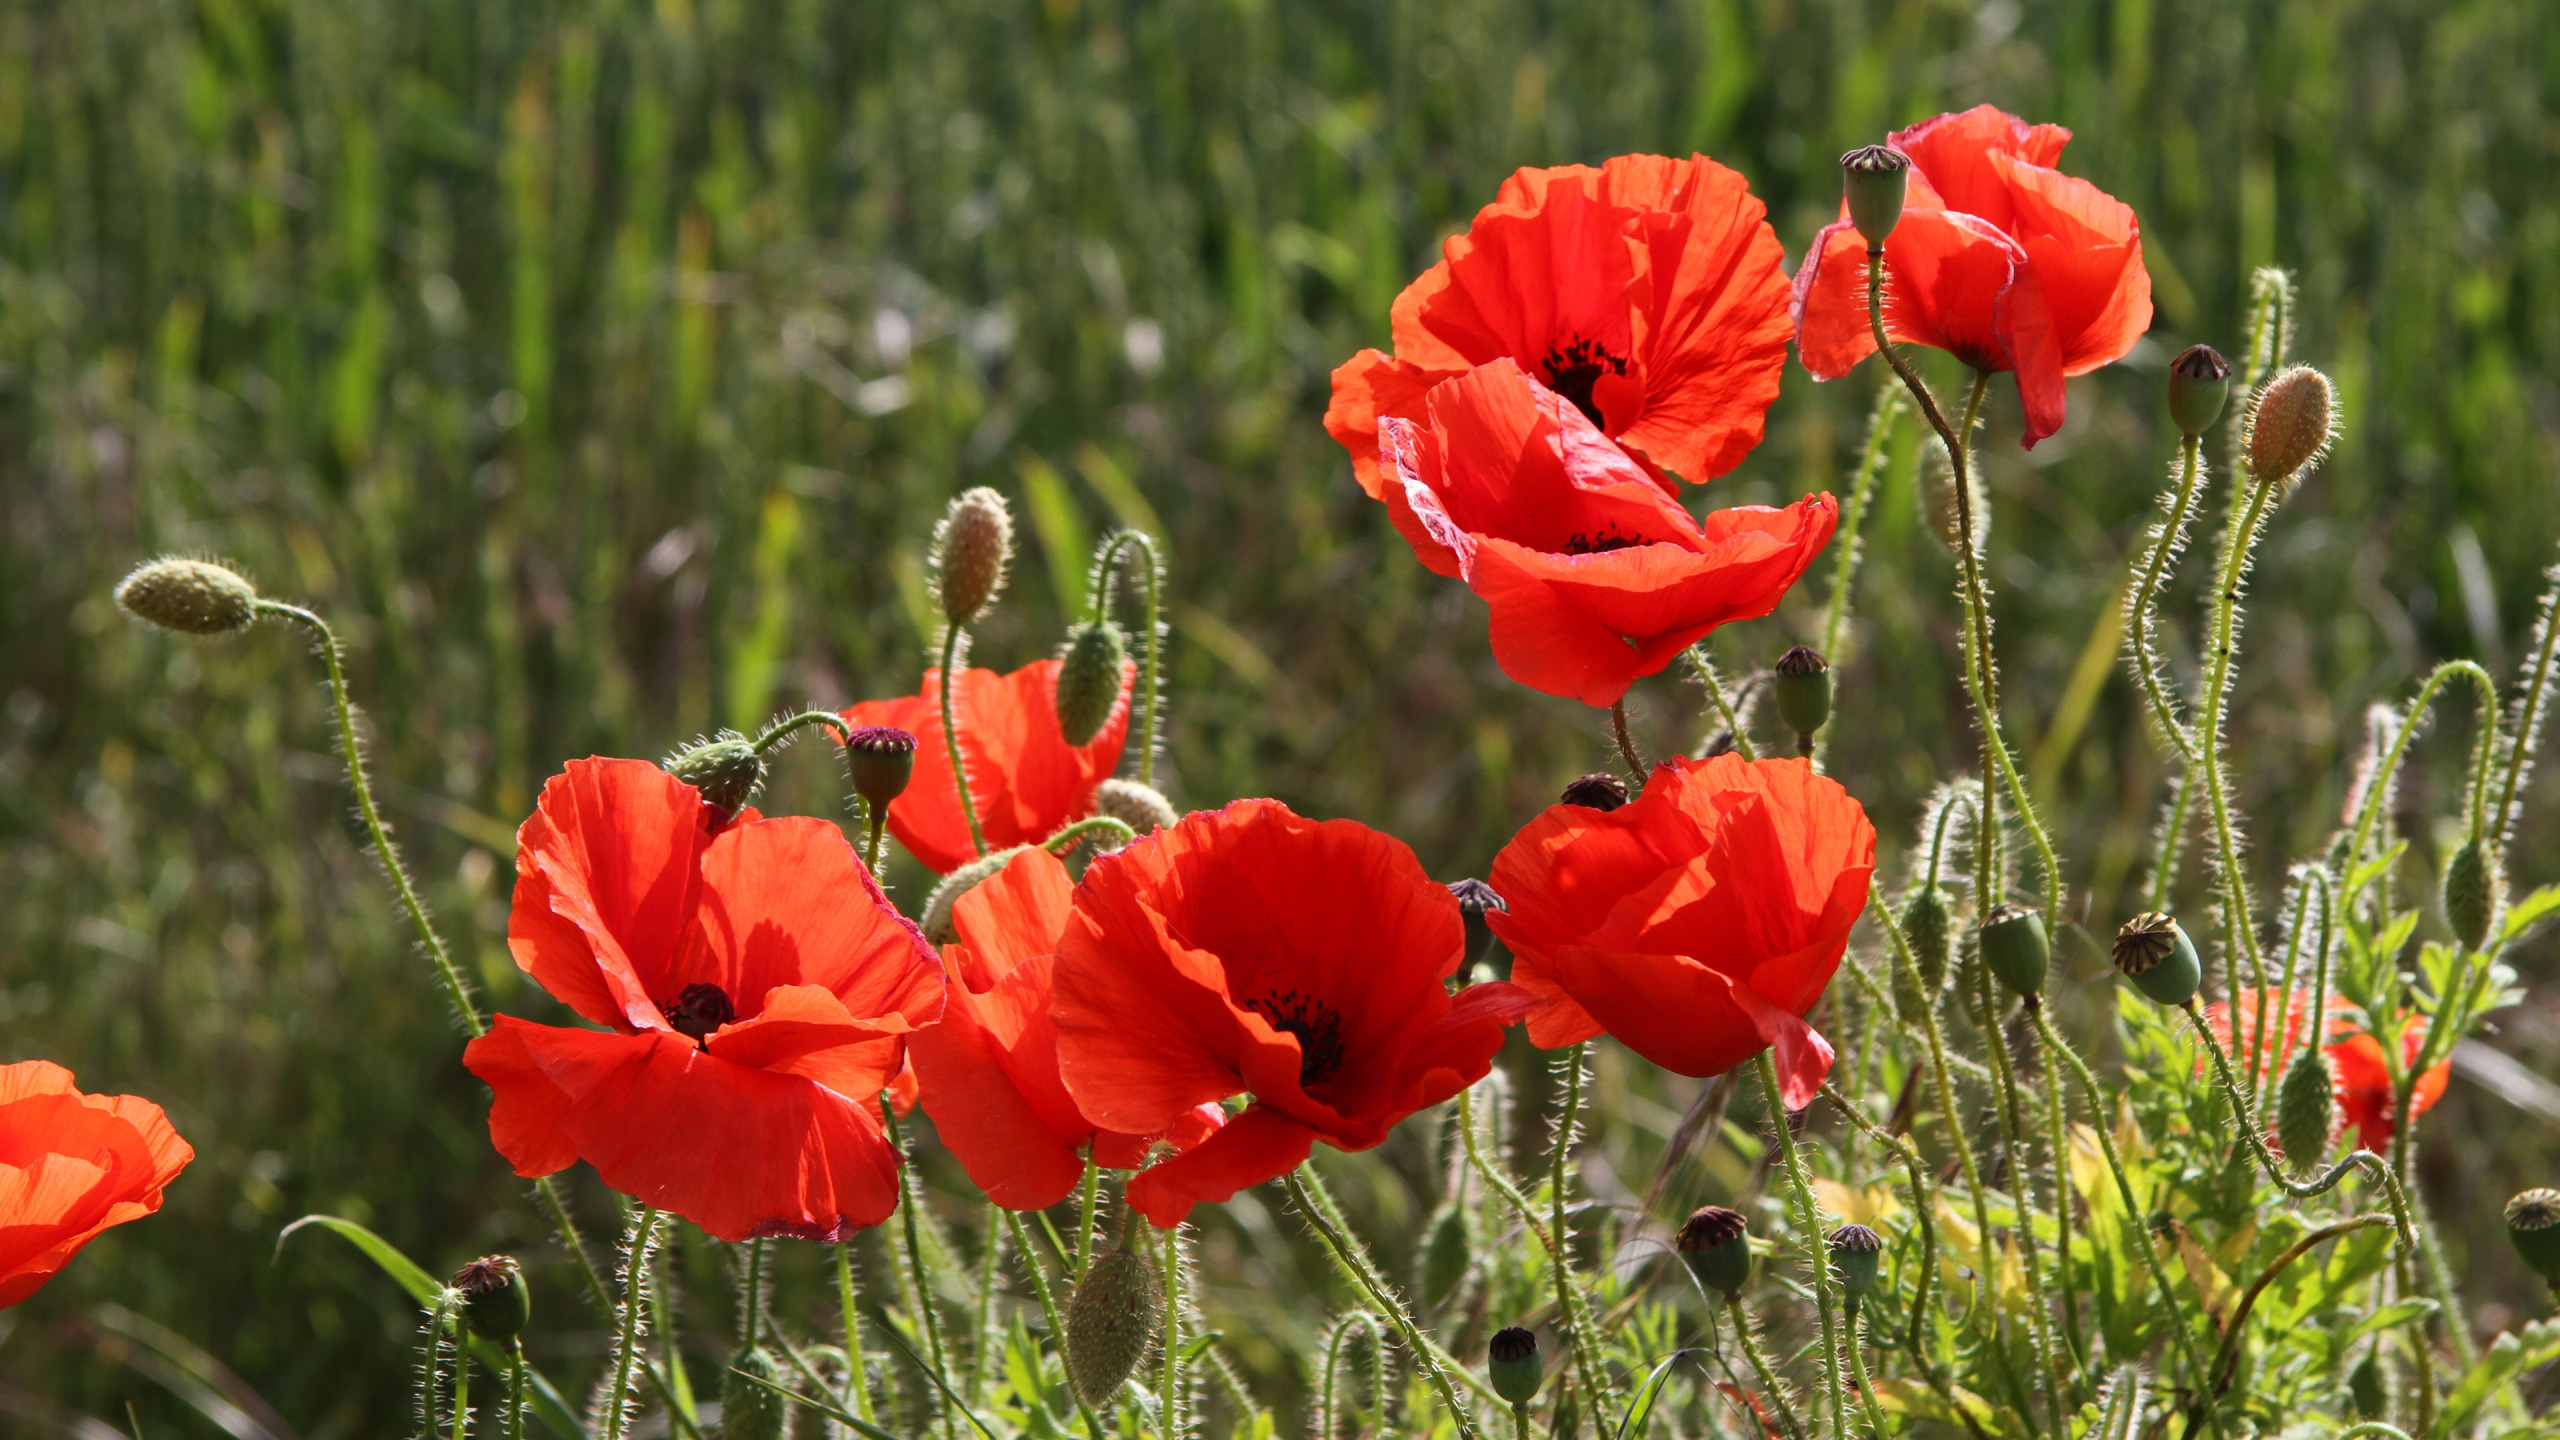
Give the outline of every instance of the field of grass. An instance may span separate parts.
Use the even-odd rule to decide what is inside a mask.
[[[2004,386],[1990,408],[1991,557],[2012,715],[2100,936],[2136,905],[2163,779],[2117,654],[2116,598],[2175,442],[2157,401],[2167,356],[2200,339],[2234,351],[2250,271],[2283,264],[2301,279],[2297,351],[2341,382],[2341,442],[2265,548],[2233,741],[2267,873],[2334,826],[2367,707],[2450,655],[2511,668],[2560,528],[2560,11],[2531,0],[1694,0],[1652,5],[1481,0],[969,0],[893,5],[867,0],[18,0],[0,20],[0,1058],[59,1059],[91,1088],[156,1097],[200,1153],[157,1219],[113,1232],[0,1329],[1,1429],[72,1409],[160,1435],[215,1434],[136,1334],[161,1325],[212,1352],[307,1437],[383,1435],[404,1421],[415,1317],[395,1290],[334,1241],[276,1232],[308,1211],[360,1218],[435,1268],[521,1245],[561,1327],[574,1306],[533,1209],[486,1142],[485,1093],[359,842],[308,647],[277,627],[198,647],[126,623],[107,591],[133,561],[164,550],[218,553],[341,627],[391,818],[477,980],[507,1009],[548,1013],[504,947],[514,825],[564,758],[654,754],[711,728],[914,689],[931,626],[921,568],[932,519],[959,486],[993,484],[1026,516],[1027,554],[976,655],[1007,669],[1055,646],[1096,532],[1140,523],[1171,541],[1170,790],[1187,807],[1264,794],[1394,831],[1445,879],[1477,873],[1523,819],[1607,755],[1605,716],[1502,680],[1475,600],[1417,565],[1319,425],[1331,366],[1384,336],[1389,302],[1514,166],[1702,149],[1747,173],[1793,258],[1837,203],[1836,153],[1920,117],[1985,100],[2078,132],[2064,162],[2139,210],[2159,319],[2128,362],[2074,383],[2070,428],[2027,453]],[[1969,765],[1946,556],[1925,518],[1914,433],[1893,443],[1868,543],[1831,762],[1899,855],[1931,784]],[[2553,1179],[2555,1121],[2462,1079],[2427,1128],[2421,1175],[2484,1321],[2541,1303],[2504,1257],[2492,1196]],[[1244,1198],[1207,1229],[1208,1309],[1273,1396],[1294,1394],[1325,1272],[1277,1210]],[[1879,379],[1873,368],[1825,386],[1791,366],[1763,448],[1711,492],[1717,505],[1841,488]],[[1691,1085],[1604,1060],[1604,1192],[1636,1202]],[[1402,1140],[1334,1172],[1374,1234],[1409,1234],[1425,1151]],[[2449,719],[2399,794],[2415,877],[2431,873],[2467,731]],[[2499,1046],[2546,1075],[2560,1062],[2560,996],[2547,940],[2519,957],[2532,1000],[2502,1020]],[[1704,697],[1666,676],[1638,688],[1634,722],[1650,749],[1697,745]],[[840,815],[841,778],[818,744],[787,753],[766,808]],[[1729,674],[1812,637],[1819,582],[1775,618],[1718,637]],[[2525,809],[2518,878],[2560,878],[2560,821],[2545,783]],[[2061,1015],[2095,1036],[2098,948],[2063,943]],[[1658,1201],[1669,1212],[1740,1162],[1717,1151]],[[2194,580],[2171,604],[2178,654],[2194,653]],[[720,1289],[714,1256],[688,1254],[675,1283]]]

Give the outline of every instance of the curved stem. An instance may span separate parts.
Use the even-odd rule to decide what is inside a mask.
[[[2540,707],[2554,671],[2554,646],[2560,643],[2560,566],[2546,571],[2554,586],[2544,593],[2540,608],[2539,645],[2533,669],[2520,701],[2516,721],[2510,736],[2508,762],[2495,812],[2496,824],[2491,833],[2502,848],[2510,832],[2522,779],[2538,735]]]
[[[1095,815],[1065,826],[1041,843],[1052,855],[1064,855],[1086,836],[1097,834],[1107,835],[1124,845],[1136,839],[1136,833],[1131,826],[1114,817]]]
[[[1826,1080],[1821,1093],[1862,1131],[1894,1153],[1905,1166],[1921,1243],[1922,1263],[1910,1305],[1909,1349],[1916,1362],[1922,1355],[1924,1321],[1933,1280],[1941,1262],[1933,1217],[1934,1195],[1921,1161],[1915,1150],[1899,1136],[1873,1121],[1832,1083]],[[1856,1353],[1855,1338],[1852,1334],[1852,1355]]]
[[[2182,443],[2180,476],[2169,511],[2145,559],[2129,615],[2130,644],[2139,679],[2161,733],[2180,757],[2192,763],[2195,747],[2178,717],[2176,703],[2161,678],[2162,663],[2153,646],[2157,603],[2174,557],[2182,550],[2186,527],[2203,472],[2200,436],[2185,436]]]
[[[1474,1121],[1473,1088],[1460,1092],[1460,1132],[1469,1161],[1492,1189],[1502,1196],[1520,1215],[1523,1227],[1545,1250],[1553,1274],[1572,1372],[1580,1378],[1584,1392],[1594,1395],[1605,1393],[1598,1379],[1595,1347],[1586,1340],[1592,1327],[1578,1287],[1573,1283],[1569,1252],[1559,1234],[1543,1222],[1532,1202],[1484,1151]]]
[[[2191,1404],[2189,1434],[2199,1428],[2195,1419],[2206,1415],[2229,1388],[2239,1357],[2239,1348],[2250,1312],[2258,1298],[2282,1271],[2318,1245],[2358,1230],[2393,1224],[2392,1217],[2385,1215],[2364,1215],[2315,1229],[2273,1259],[2246,1290],[2227,1324],[2210,1376]]]
[[[887,1138],[900,1163],[902,1196],[898,1209],[901,1221],[903,1250],[914,1295],[917,1326],[924,1332],[927,1354],[938,1385],[948,1388],[949,1373],[941,1324],[922,1257],[917,1212],[924,1199],[912,1156],[906,1151],[893,1105],[884,1091],[878,1102]],[[957,1424],[947,1401],[936,1405],[946,1440],[958,1440]]]
[[[1756,1056],[1756,1065],[1790,1190],[1801,1241],[1812,1275],[1821,1327],[1824,1374],[1835,1433],[1846,1434],[1840,1403],[1844,1385],[1837,1332],[1838,1284],[1831,1265],[1810,1175],[1796,1144],[1775,1064],[1766,1048]]]
[[[2494,706],[2495,681],[2483,667],[2467,659],[2442,662],[2429,674],[2412,700],[2399,729],[2366,785],[2366,792],[2350,839],[2346,862],[2351,873],[2362,860],[2385,797],[2393,783],[2407,747],[2439,692],[2448,681],[2458,677],[2473,685],[2482,699],[2485,722]],[[2353,893],[2344,898],[2352,903]]]
[[[1641,787],[1645,779],[1645,764],[1631,737],[1626,714],[1624,698],[1622,697],[1611,706],[1611,713],[1614,735],[1620,754],[1627,766],[1631,778]]]
[[[1293,1202],[1323,1240],[1339,1268],[1399,1332],[1411,1351],[1414,1360],[1452,1417],[1460,1440],[1482,1440],[1472,1412],[1466,1407],[1428,1339],[1392,1287],[1372,1269],[1365,1255],[1328,1213],[1332,1207],[1315,1198],[1322,1182],[1304,1164],[1282,1177]]]
[[[1736,1292],[1726,1299],[1740,1347],[1757,1375],[1779,1418],[1783,1429],[1789,1437],[1800,1437],[1805,1433],[1803,1425],[1786,1396],[1784,1387],[1753,1335],[1752,1320]]]
[[[1006,1209],[1002,1213],[1015,1250],[1029,1273],[1053,1345],[1063,1351],[1066,1328],[1044,1260],[1032,1245],[1018,1213]],[[1101,1440],[1103,1433],[1099,1418],[1071,1386],[1067,1387],[1092,1440]]]
[[[1131,529],[1118,532],[1108,542],[1098,565],[1093,590],[1094,619],[1101,619],[1108,604],[1113,565],[1121,549],[1134,546],[1145,554],[1144,594],[1147,647],[1143,681],[1144,685],[1140,782],[1152,788],[1156,755],[1161,743],[1159,724],[1162,683],[1161,659],[1163,631],[1161,612],[1162,559],[1154,538],[1143,531]]]
[[[1689,647],[1686,653],[1693,669],[1709,694],[1723,719],[1735,750],[1745,761],[1757,760],[1756,750],[1745,731],[1739,713],[1727,693],[1712,660],[1701,641]]]
[[[2248,496],[2228,534],[2214,598],[2208,674],[2196,735],[2197,763],[2203,774],[2209,814],[2213,822],[2223,898],[2225,992],[2237,994],[2236,961],[2246,960],[2263,999],[2263,961],[2251,923],[2247,879],[2240,862],[2238,840],[2222,758],[2224,710],[2235,647],[2240,579],[2246,571],[2270,497],[2278,487],[2251,482]]]
[[[842,717],[832,712],[820,710],[800,712],[773,722],[752,741],[754,750],[760,755],[768,752],[802,729],[821,725],[834,729],[840,741],[850,734],[851,727]]]
[[[988,845],[972,798],[956,721],[954,693],[958,683],[954,670],[958,649],[966,630],[956,624],[945,624],[940,651],[938,697],[940,716],[948,758],[961,808],[968,824],[975,853],[981,857],[988,853]]]
[[[2223,1048],[2192,999],[2183,1006],[2200,1038],[2205,1042],[2228,1101],[2234,1109],[2234,1121],[2270,1179],[2294,1198],[2311,1198],[2334,1188],[2350,1170],[2362,1169],[2381,1182],[2396,1225],[2398,1245],[2404,1255],[2415,1250],[2414,1230],[2398,1175],[2381,1156],[2365,1148],[2352,1152],[2316,1180],[2297,1182],[2286,1177],[2282,1167],[2266,1145],[2258,1119],[2250,1110],[2245,1093],[2238,1087]]]

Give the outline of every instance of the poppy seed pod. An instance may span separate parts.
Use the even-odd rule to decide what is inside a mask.
[[[1605,772],[1592,772],[1570,783],[1561,794],[1560,803],[1604,812],[1613,811],[1629,803],[1630,797],[1625,781],[1616,775]]]
[[[2041,915],[2029,907],[2004,901],[1985,915],[1977,930],[1977,942],[1984,963],[2004,986],[2033,1003],[2040,996],[2047,979],[2050,954],[2049,941]]]
[[[2162,911],[2141,913],[2121,926],[2113,945],[2113,965],[2153,1002],[2170,1007],[2182,1006],[2196,994],[2202,979],[2200,960],[2192,941],[2175,919]]]
[[[1067,1375],[1075,1394],[1091,1407],[1108,1406],[1156,1337],[1163,1310],[1155,1263],[1140,1252],[1114,1250],[1097,1253],[1066,1305],[1064,1346]]]
[[[2514,1196],[2504,1210],[2510,1237],[2527,1265],[2548,1283],[2560,1288],[2560,1190],[2536,1187]]]
[[[1062,733],[1069,746],[1085,746],[1103,729],[1120,697],[1127,652],[1125,636],[1120,627],[1108,619],[1074,626],[1061,650],[1055,706]]]
[[[1900,221],[1906,199],[1910,161],[1908,155],[1884,145],[1867,145],[1842,154],[1839,161],[1844,173],[1845,198],[1852,225],[1865,241],[1870,254],[1881,250]]]
[[[936,530],[933,554],[938,603],[946,620],[953,625],[969,625],[980,617],[1002,589],[1012,546],[1012,522],[1007,504],[999,493],[983,485],[966,491],[954,500]]]
[[[1737,1297],[1749,1280],[1752,1265],[1746,1218],[1734,1210],[1710,1205],[1694,1211],[1678,1233],[1674,1245],[1702,1286],[1729,1299]]]
[[[490,1255],[469,1262],[452,1276],[450,1286],[464,1295],[464,1317],[473,1334],[503,1345],[520,1335],[530,1320],[530,1293],[518,1261],[510,1255]]]
[[[1156,830],[1174,825],[1180,818],[1165,796],[1152,787],[1133,780],[1115,778],[1102,781],[1094,795],[1094,813],[1123,821],[1141,838]]]
[[[723,822],[743,808],[765,778],[765,761],[752,742],[736,731],[724,730],[710,740],[699,740],[662,761],[662,768],[699,791],[704,803],[716,810]]]
[[[2494,856],[2477,837],[2466,840],[2449,858],[2442,879],[2442,900],[2445,917],[2454,935],[2467,951],[2481,950],[2503,896],[2504,878]]]
[[[216,562],[163,556],[137,568],[115,587],[115,602],[130,615],[163,629],[198,636],[229,635],[247,629],[256,618],[257,592],[238,572]]]
[[[1507,1327],[1495,1333],[1488,1345],[1487,1375],[1492,1388],[1506,1402],[1515,1407],[1524,1406],[1534,1398],[1543,1380],[1543,1364],[1533,1332],[1523,1327]]]
[[[2308,1170],[2326,1156],[2335,1126],[2335,1088],[2327,1057],[2319,1045],[2308,1045],[2292,1059],[2280,1081],[2277,1099],[2277,1139],[2287,1163],[2297,1171]]]
[[[1853,1304],[1872,1292],[1878,1280],[1883,1242],[1878,1234],[1862,1224],[1847,1224],[1834,1231],[1829,1238],[1828,1246],[1833,1266],[1849,1299]]]
[[[890,726],[871,725],[855,727],[846,735],[845,744],[853,789],[875,813],[883,810],[907,789],[913,775],[918,740],[910,731]]]
[[[1033,847],[1025,845],[990,851],[945,875],[930,893],[918,923],[927,941],[937,946],[951,943],[956,937],[953,922],[953,907],[963,895],[1004,868],[1016,856]]]
[[[771,1354],[760,1347],[737,1353],[723,1379],[718,1440],[779,1440],[788,1433],[792,1407],[788,1398],[758,1381],[780,1382],[783,1372]]]
[[[2167,386],[2168,407],[2173,420],[2186,438],[2200,437],[2219,419],[2227,404],[2230,372],[2229,362],[2210,346],[2198,344],[2180,353],[2170,364]]]
[[[2350,1398],[2358,1416],[2366,1420],[2378,1419],[2385,1413],[2387,1402],[2385,1382],[2376,1353],[2369,1353],[2350,1373],[2348,1382]]]
[[[2322,372],[2307,366],[2293,366],[2274,376],[2260,391],[2250,413],[2247,431],[2247,448],[2251,474],[2261,484],[2284,483],[2318,462],[2333,438],[2335,407],[2331,383]]]
[[[1832,702],[1832,683],[1826,658],[1809,646],[1797,645],[1785,653],[1774,666],[1773,695],[1781,721],[1798,734],[1800,752],[1810,754],[1813,736],[1828,721]]]
[[[1495,911],[1507,912],[1508,905],[1492,886],[1480,879],[1469,878],[1449,883],[1448,888],[1458,902],[1465,927],[1466,943],[1465,966],[1471,967],[1489,956],[1494,938],[1486,915]]]

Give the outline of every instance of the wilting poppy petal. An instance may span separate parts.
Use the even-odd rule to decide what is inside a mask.
[[[0,1309],[29,1298],[103,1230],[158,1211],[165,1188],[193,1158],[193,1149],[177,1135],[158,1106],[137,1097],[80,1094],[69,1071],[46,1061],[27,1061],[0,1067]]]

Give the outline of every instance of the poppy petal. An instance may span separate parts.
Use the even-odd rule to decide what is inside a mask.
[[[1386,420],[1420,415],[1424,396],[1435,386],[1463,370],[1434,370],[1370,349],[1365,349],[1333,371],[1330,401],[1323,420],[1326,431],[1352,455],[1355,479],[1373,499],[1383,495],[1384,473],[1380,459],[1380,438]]]
[[[979,1001],[957,985],[940,1022],[919,1033],[910,1045],[925,1107],[934,1120],[937,1135],[992,1202],[1014,1210],[1043,1209],[1065,1199],[1080,1182],[1084,1166],[1075,1141],[1059,1133],[1055,1116],[1034,1105],[1006,1065],[1000,1037],[979,1023]]]
[[[856,1017],[836,994],[819,985],[780,986],[765,994],[758,1014],[722,1027],[706,1039],[703,1047],[714,1056],[740,1065],[810,1079],[852,1099],[867,1100],[885,1087],[899,1068],[909,1022],[902,1016]]]
[[[1258,1105],[1236,1116],[1197,1147],[1133,1175],[1126,1186],[1127,1202],[1161,1230],[1182,1224],[1195,1204],[1224,1202],[1239,1191],[1281,1177],[1308,1159],[1318,1132]]]
[[[1731,997],[1750,1017],[1770,1049],[1781,1080],[1781,1101],[1790,1112],[1805,1109],[1819,1093],[1835,1058],[1831,1044],[1799,1017],[1765,999],[1749,984],[1736,983],[1730,986]]]
[[[699,792],[645,760],[593,758],[571,762],[546,784],[535,814],[519,829],[518,878],[509,925],[510,948],[518,965],[549,993],[591,1021],[625,1031],[664,1027],[649,987],[669,974],[695,904],[699,857],[711,838],[702,828]]]
[[[837,825],[811,817],[790,817],[730,826],[711,842],[700,859],[701,887],[693,938],[679,975],[653,988],[672,999],[685,982],[718,983],[745,1013],[750,1001],[780,987],[817,986],[834,995],[846,1016],[869,1021],[882,1033],[905,1031],[932,1019],[941,1005],[940,961],[914,925],[895,910]]]

